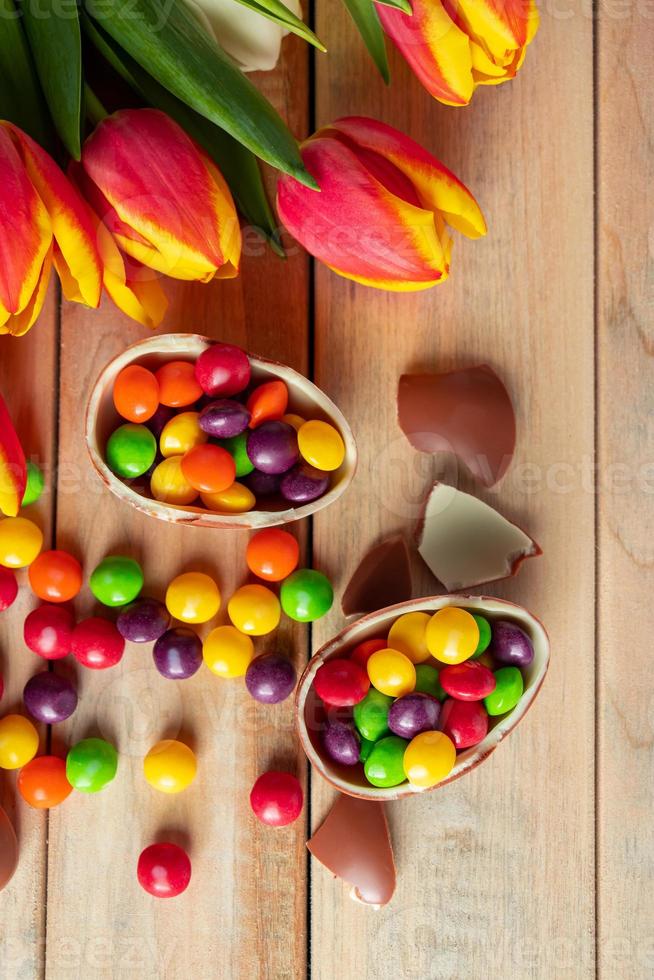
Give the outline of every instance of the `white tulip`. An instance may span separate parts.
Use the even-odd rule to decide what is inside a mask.
[[[208,32],[244,71],[272,70],[276,65],[280,55],[282,40],[289,32],[273,21],[234,0],[187,0]],[[283,4],[300,18],[302,14],[299,0],[283,0]]]

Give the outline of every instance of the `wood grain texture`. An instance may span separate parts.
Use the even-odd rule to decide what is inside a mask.
[[[635,5],[620,16],[609,6],[601,8],[598,36],[598,438],[598,629],[601,653],[598,676],[598,976],[628,980],[650,976],[654,967],[654,839],[651,816],[654,803],[654,696],[651,683],[651,596],[654,583],[654,529],[652,425],[654,414],[653,315],[654,309],[654,101],[651,84],[651,56],[654,45],[654,21],[644,6]]]
[[[397,894],[389,907],[376,914],[354,904],[343,886],[312,862],[312,980],[331,980],[336,962],[340,977],[364,980],[401,976],[411,980],[472,977],[587,978],[594,973],[594,683],[593,672],[594,584],[593,495],[582,486],[580,468],[593,454],[593,55],[591,22],[579,12],[562,22],[547,14],[519,77],[509,85],[477,92],[470,109],[448,109],[430,100],[398,57],[391,58],[395,84],[386,91],[356,41],[346,15],[318,3],[318,32],[330,49],[329,60],[318,62],[318,125],[344,114],[370,114],[398,126],[434,152],[474,191],[484,209],[491,232],[483,242],[455,241],[450,281],[429,292],[403,296],[381,294],[339,279],[321,267],[316,270],[316,382],[334,398],[349,418],[361,448],[360,470],[345,500],[314,520],[314,563],[331,571],[342,588],[365,549],[390,532],[411,532],[420,502],[440,465],[410,449],[396,424],[395,391],[400,373],[488,362],[505,378],[518,414],[518,452],[506,477],[485,499],[530,530],[544,549],[544,558],[526,563],[517,579],[491,591],[524,604],[547,624],[553,647],[552,666],[540,697],[517,732],[478,771],[444,790],[389,806],[399,877]],[[313,777],[313,825],[319,824],[331,803],[332,792]],[[314,628],[314,648],[340,628],[342,618],[337,610]],[[480,492],[451,462],[444,466],[446,479]],[[419,591],[427,595],[435,586],[423,568],[416,577]]]

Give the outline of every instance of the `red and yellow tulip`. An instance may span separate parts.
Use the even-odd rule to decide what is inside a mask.
[[[396,8],[377,3],[378,14],[384,28],[425,88],[440,102],[456,106],[469,104],[476,86],[499,84],[514,77],[524,60],[527,47],[538,29],[539,16],[535,0],[412,0],[413,16],[408,15]]]
[[[84,145],[80,164],[71,171],[97,219],[98,242],[105,268],[104,285],[115,303],[129,315],[149,327],[160,323],[167,304],[156,274],[183,280],[207,282],[215,278],[229,278],[238,275],[241,247],[240,227],[233,200],[225,181],[215,164],[170,117],[156,109],[122,110],[103,120]]]
[[[0,334],[24,335],[35,322],[43,305],[52,267],[59,273],[65,298],[98,307],[101,290],[101,266],[92,226],[86,206],[71,183],[48,154],[23,131],[7,121],[0,121]]]
[[[309,252],[340,275],[366,285],[394,291],[413,291],[428,288],[448,278],[452,242],[448,226],[473,239],[486,234],[486,225],[478,204],[469,191],[451,172],[416,142],[388,125],[369,118],[351,117],[339,120],[315,133],[300,147],[305,165],[321,187],[318,193],[283,175],[278,184],[277,207],[283,224]]]
[[[0,394],[0,511],[7,516],[14,517],[18,514],[25,492],[27,472],[24,453],[4,400]]]

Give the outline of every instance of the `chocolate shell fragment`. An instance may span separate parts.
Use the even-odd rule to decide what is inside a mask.
[[[395,892],[396,875],[391,842],[383,803],[362,800],[341,794],[321,826],[307,843],[308,850],[335,876],[352,885],[352,898],[365,904],[378,907],[387,904]]]
[[[404,537],[399,534],[385,540],[366,554],[354,572],[344,592],[341,604],[345,616],[366,614],[412,598],[412,583],[408,549]]]
[[[515,417],[510,397],[502,381],[488,365],[479,366],[438,374],[401,375],[398,390],[398,417],[399,425],[413,447],[425,453],[452,452],[464,463],[476,479],[488,487],[494,485],[506,471],[514,453],[516,437]]]
[[[526,532],[505,518],[486,503],[449,485],[436,482],[430,492],[416,530],[416,537],[419,553],[436,578],[450,592],[457,592],[515,575],[523,560],[542,554],[541,548]]]
[[[0,892],[9,883],[16,869],[18,861],[18,845],[16,835],[12,824],[3,808],[0,805]]]

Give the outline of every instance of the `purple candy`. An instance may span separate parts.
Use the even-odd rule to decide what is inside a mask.
[[[145,424],[148,429],[152,432],[158,442],[164,427],[170,419],[174,417],[176,413],[174,409],[160,404],[155,413]]]
[[[224,399],[212,401],[202,410],[199,419],[200,428],[210,436],[217,438],[230,438],[238,435],[247,429],[250,419],[250,413],[245,406],[234,400]]]
[[[280,475],[268,474],[255,469],[241,480],[252,492],[257,497],[271,496],[279,492],[281,479]]]
[[[330,475],[313,467],[306,463],[300,463],[283,477],[280,488],[282,494],[286,500],[297,504],[307,503],[319,498],[326,492],[330,484]]]
[[[166,631],[156,640],[153,650],[153,657],[156,668],[161,675],[169,679],[180,680],[189,678],[195,674],[202,664],[202,644],[200,639],[194,631],[185,627],[178,627]]]
[[[46,724],[53,724],[64,721],[70,717],[76,709],[78,697],[75,689],[70,681],[52,672],[44,671],[31,678],[24,687],[23,698],[26,709],[36,720]]]
[[[492,637],[488,652],[496,663],[507,666],[526,667],[532,663],[534,656],[533,646],[527,634],[514,623],[500,620],[492,623]]]
[[[354,766],[359,762],[360,748],[359,738],[349,723],[331,719],[327,723],[322,735],[325,752],[333,761],[346,766]]]
[[[250,663],[245,676],[246,687],[253,698],[261,703],[274,704],[285,700],[292,692],[296,683],[296,672],[292,662],[276,654],[270,653],[258,656]]]
[[[170,615],[164,604],[153,598],[142,598],[135,601],[126,607],[119,615],[116,624],[119,631],[125,640],[137,643],[146,643],[155,641],[170,627]]]
[[[255,468],[269,474],[279,474],[286,473],[298,460],[299,454],[296,430],[289,424],[279,421],[269,421],[263,423],[250,433],[247,440],[247,454]]]
[[[410,739],[423,732],[436,730],[440,713],[440,703],[430,695],[423,693],[411,693],[394,701],[390,708],[388,715],[388,726],[394,734],[406,739]]]

